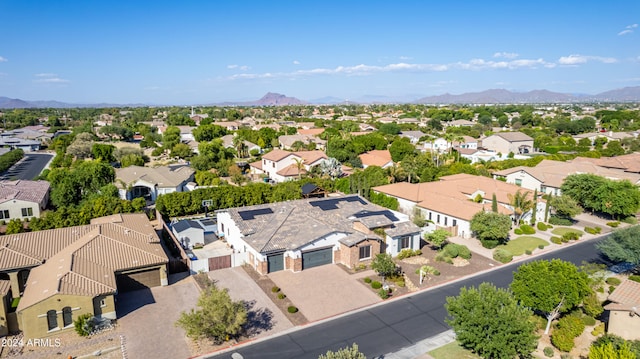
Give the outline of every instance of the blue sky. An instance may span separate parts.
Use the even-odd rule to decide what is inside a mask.
[[[410,99],[446,93],[457,94],[496,88],[520,91],[543,89],[560,92],[593,94],[617,88],[640,85],[640,1],[546,1],[302,1],[221,1],[60,1],[0,0],[0,96],[30,100],[55,100],[76,103],[99,103],[207,104],[219,102],[258,99],[269,90],[308,101],[328,96],[356,100],[368,95]]]

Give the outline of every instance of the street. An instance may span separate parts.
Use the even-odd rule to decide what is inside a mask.
[[[444,321],[447,314],[444,305],[446,297],[458,295],[461,287],[477,286],[483,282],[491,282],[500,287],[507,287],[511,281],[517,266],[527,262],[520,262],[503,266],[480,275],[434,289],[416,293],[398,300],[386,303],[286,334],[285,334],[222,354],[208,356],[207,358],[229,358],[236,352],[246,359],[257,358],[317,358],[321,354],[357,343],[361,352],[371,359],[401,350],[422,340],[439,334],[450,329]],[[527,261],[558,258],[580,265],[584,261],[597,261],[599,257],[594,246],[600,239],[588,240],[547,254],[535,257]]]
[[[38,176],[53,157],[53,154],[43,153],[25,153],[24,158],[0,175],[0,180],[32,180]]]

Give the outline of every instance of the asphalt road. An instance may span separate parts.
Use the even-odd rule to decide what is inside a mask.
[[[53,154],[41,153],[25,153],[24,158],[0,175],[0,180],[32,180],[38,176],[53,157]]]
[[[280,359],[293,358],[308,358],[316,359],[321,354],[357,343],[360,349],[368,358],[382,357],[386,354],[397,352],[418,342],[451,329],[444,321],[447,315],[444,305],[446,297],[458,295],[461,287],[477,286],[483,282],[491,282],[500,287],[507,287],[513,278],[513,273],[522,262],[505,266],[477,276],[431,290],[421,292],[362,311],[266,340],[222,354],[209,356],[206,358],[231,358],[234,352],[241,354],[244,359],[259,358],[276,358]],[[584,261],[598,261],[599,257],[594,246],[598,240],[592,240],[577,243],[571,246],[537,257],[530,260],[559,258],[579,265]]]

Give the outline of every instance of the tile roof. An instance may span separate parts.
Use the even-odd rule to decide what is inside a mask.
[[[298,134],[302,135],[313,136],[317,136],[323,133],[325,129],[323,128],[316,128],[302,129],[302,128],[297,130]]]
[[[385,229],[386,234],[393,238],[405,235],[415,234],[421,231],[420,227],[409,221],[404,222],[393,224],[391,228]]]
[[[521,132],[498,132],[500,133],[496,133],[492,136],[498,136],[510,142],[527,141],[533,141],[533,138]]]
[[[640,173],[640,152],[635,152],[630,154],[612,157],[604,157],[597,159],[590,159],[597,165],[609,168],[618,169],[628,172]]]
[[[246,243],[261,253],[267,253],[277,251],[294,250],[332,233],[343,233],[350,235],[357,232],[353,227],[353,223],[367,217],[387,214],[390,218],[396,218],[396,222],[403,221],[395,217],[392,211],[369,202],[357,195],[348,196],[317,199],[307,199],[219,210],[219,212],[227,212],[238,227]]]
[[[293,152],[279,149],[273,149],[273,150],[263,155],[262,158],[265,159],[272,161],[277,162],[287,157],[288,156],[293,154]]]
[[[368,166],[377,166],[381,167],[393,161],[389,150],[371,150],[373,151],[366,152],[359,155],[359,157],[363,165]]]
[[[28,307],[56,294],[65,294],[91,296],[115,292],[117,290],[115,276],[116,272],[168,263],[168,259],[160,244],[160,239],[144,214],[125,214],[100,218],[96,224],[68,228],[77,231],[76,234],[80,236],[47,258],[43,258],[41,265],[31,270],[25,291],[19,305],[18,310]],[[51,230],[49,240],[53,242],[69,242],[65,237],[67,228]],[[36,234],[48,231],[28,233]],[[40,238],[42,244],[45,238]],[[107,222],[110,218],[114,222]]]
[[[12,200],[21,200],[40,204],[47,198],[50,188],[49,182],[40,180],[39,181],[17,180],[15,181],[0,181],[0,203]]]
[[[174,187],[178,186],[188,180],[195,172],[193,169],[188,166],[168,166],[152,167],[130,166],[128,167],[116,169],[116,186],[122,188],[123,186],[119,179],[127,185],[140,180],[153,184],[157,184],[160,188]]]
[[[292,164],[276,172],[279,175],[285,177],[289,177],[296,176],[307,173],[307,171],[303,168],[301,168],[299,172],[299,169],[298,171],[297,164]]]
[[[572,174],[578,174],[589,173],[612,179],[625,179],[629,180],[633,183],[638,183],[640,180],[640,174],[622,171],[618,169],[601,167],[592,159],[578,157],[572,160],[564,162],[551,160],[543,160],[535,167],[530,167],[520,166],[500,171],[494,173],[495,175],[504,176],[521,171],[525,172],[542,182],[546,186],[551,187],[560,188],[566,177]]]
[[[190,229],[199,229],[203,230],[203,229],[199,222],[194,221],[190,220],[181,220],[171,225],[173,226],[172,227],[177,233],[181,233],[183,231]]]
[[[0,296],[4,296],[10,290],[11,286],[10,281],[8,280],[4,280],[0,279]]]
[[[367,234],[359,232],[355,232],[351,233],[345,237],[340,239],[339,242],[340,242],[350,247],[359,243],[365,240],[372,239],[380,241],[382,240],[380,237],[374,234]]]
[[[608,300],[612,302],[612,303],[606,306],[605,309],[624,310],[631,310],[635,309],[640,314],[640,283],[633,281],[627,279],[617,286],[613,292],[608,296]]]

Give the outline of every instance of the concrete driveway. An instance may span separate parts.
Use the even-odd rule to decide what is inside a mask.
[[[336,265],[324,265],[295,273],[285,270],[267,274],[298,308],[309,321],[315,321],[380,302],[381,298],[371,290],[358,281],[357,276],[350,275]]]
[[[122,328],[125,338],[125,347],[128,358],[187,358],[191,356],[184,331],[174,325],[181,312],[195,308],[200,293],[193,278],[188,277],[165,287],[158,287],[125,293],[118,295],[116,307],[118,315],[118,325]]]
[[[250,325],[247,334],[253,338],[258,338],[273,334],[287,329],[293,327],[293,325],[282,312],[247,273],[242,267],[234,267],[208,272],[208,277],[215,281],[218,288],[228,288],[230,297],[234,300],[242,300],[246,302],[249,309],[249,315],[248,317]]]

